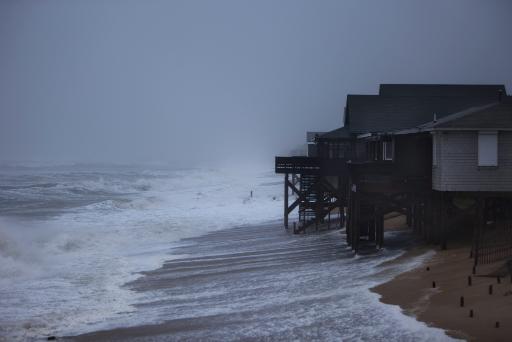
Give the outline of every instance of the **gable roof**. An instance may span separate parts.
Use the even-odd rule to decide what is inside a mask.
[[[370,133],[379,132],[388,132],[416,127],[425,123],[433,120],[435,113],[437,120],[450,114],[459,112],[469,108],[485,105],[497,101],[493,98],[492,100],[487,97],[401,97],[370,95],[347,95],[347,112],[345,126],[347,126],[352,134]]]
[[[510,97],[501,102],[497,102],[482,106],[472,108],[446,116],[439,120],[431,121],[417,127],[394,132],[394,134],[405,134],[416,133],[425,131],[476,130],[512,130],[512,100]]]
[[[497,102],[500,92],[504,97],[506,94],[506,90],[504,85],[472,85],[450,84],[381,84],[379,88],[379,95],[386,96],[405,96],[409,97],[422,96],[449,97],[489,97],[494,98]]]
[[[512,129],[512,101],[503,101],[505,102],[495,103],[487,106],[476,108],[448,116],[444,120],[429,124],[432,130],[445,130],[449,129],[466,130],[479,130],[484,129],[495,130]]]

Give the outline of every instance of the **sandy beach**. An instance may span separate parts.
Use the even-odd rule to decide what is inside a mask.
[[[512,307],[512,286],[510,277],[502,273],[499,284],[497,277],[488,275],[497,275],[496,269],[502,269],[503,263],[497,263],[477,268],[477,275],[472,275],[473,260],[469,258],[469,244],[450,247],[447,251],[437,251],[435,255],[422,266],[398,276],[391,281],[371,289],[381,295],[381,301],[388,304],[397,305],[406,313],[432,326],[445,329],[450,336],[471,341],[509,341],[512,334],[512,318],[510,314]],[[489,294],[489,288],[492,284],[492,294]],[[417,248],[409,253],[417,253]],[[471,309],[474,317],[469,317]],[[471,286],[468,279],[471,275]],[[463,307],[461,302],[463,296]]]

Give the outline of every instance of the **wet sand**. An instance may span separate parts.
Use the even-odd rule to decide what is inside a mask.
[[[146,272],[137,280],[127,285],[131,290],[146,294],[146,301],[135,304],[136,315],[149,319],[149,324],[103,330],[68,338],[77,341],[100,341],[233,340],[363,340],[386,341],[393,340],[414,341],[444,340],[448,338],[442,330],[429,328],[402,314],[393,307],[380,303],[376,294],[371,292],[369,288],[390,279],[408,267],[397,261],[394,265],[384,263],[401,255],[403,248],[414,244],[410,233],[400,232],[388,232],[386,249],[356,257],[347,245],[341,230],[295,235],[285,231],[279,223],[254,227],[243,227],[216,232],[201,237],[183,241],[185,246],[173,249],[174,257],[157,270]]]
[[[454,337],[472,341],[512,341],[512,286],[510,277],[503,274],[499,284],[496,277],[488,277],[483,275],[496,274],[496,269],[502,269],[503,263],[499,263],[478,267],[476,276],[472,275],[473,260],[469,258],[469,245],[453,246],[446,251],[437,251],[435,255],[422,266],[414,270],[401,274],[389,282],[378,286],[372,290],[382,295],[381,301],[388,304],[399,305],[404,312],[430,325],[447,330],[448,334]],[[493,285],[493,295],[489,294],[489,285]],[[468,276],[471,276],[471,286],[468,285]],[[459,302],[464,296],[464,306]],[[473,318],[470,317],[470,310],[473,310]],[[496,322],[499,322],[499,328],[496,328]]]

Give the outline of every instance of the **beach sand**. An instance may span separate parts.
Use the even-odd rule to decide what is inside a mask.
[[[431,326],[445,329],[450,336],[472,341],[512,341],[512,284],[509,276],[501,278],[499,284],[497,277],[490,277],[482,275],[495,274],[496,269],[502,268],[504,262],[478,267],[476,275],[472,275],[473,259],[469,258],[470,246],[466,245],[453,246],[447,250],[439,251],[421,267],[402,274],[390,281],[371,289],[381,295],[381,302],[400,306],[405,313],[413,316]],[[418,253],[422,248],[414,248],[410,253]],[[489,294],[489,285],[493,285],[493,295]],[[472,285],[468,286],[468,276],[471,276]],[[464,306],[461,308],[461,297],[464,297]],[[473,310],[474,317],[470,318],[470,310]],[[499,321],[499,329],[495,326]]]

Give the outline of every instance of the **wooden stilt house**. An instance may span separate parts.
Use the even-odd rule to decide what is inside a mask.
[[[451,211],[446,205],[446,189],[437,188],[437,180],[447,176],[443,167],[436,166],[438,155],[435,148],[443,146],[434,125],[448,122],[475,108],[485,110],[487,106],[502,100],[507,101],[504,86],[496,85],[380,85],[379,95],[348,95],[343,127],[316,137],[317,157],[276,157],[276,173],[285,173],[285,227],[290,212],[299,206],[300,228],[302,232],[313,223],[321,220],[334,208],[346,209],[347,215],[346,231],[347,241],[356,252],[362,244],[373,244],[379,247],[383,245],[383,216],[392,211],[406,214],[410,226],[429,241],[446,244],[448,220],[446,213]],[[296,174],[302,185],[292,187],[287,180],[289,174]],[[297,200],[289,206],[287,195],[289,188],[297,195]],[[484,141],[492,141],[492,134],[482,134]]]
[[[297,207],[299,212],[299,224],[294,226],[294,233],[303,232],[310,226],[318,227],[319,223],[336,208],[340,218],[340,224],[343,224],[344,215],[347,174],[347,162],[351,148],[352,138],[347,133],[345,128],[341,128],[332,132],[315,135],[315,148],[308,146],[308,151],[312,156],[275,157],[275,172],[285,174],[284,187],[284,227],[289,228],[288,215]],[[290,192],[295,196],[295,200],[290,203]]]
[[[395,132],[394,137],[419,136],[428,133],[432,142],[432,191],[429,198],[435,199],[434,206],[436,221],[434,226],[429,230],[436,230],[444,248],[450,238],[462,238],[469,235],[473,237],[473,255],[475,264],[494,261],[499,258],[512,256],[512,99],[501,95],[497,102],[482,106],[468,109],[442,118],[436,119],[417,127]]]

